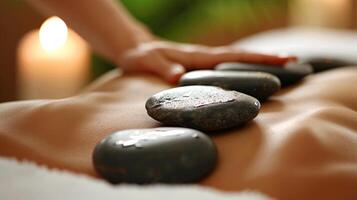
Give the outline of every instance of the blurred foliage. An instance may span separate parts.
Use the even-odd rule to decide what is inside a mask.
[[[135,17],[149,27],[155,35],[171,40],[182,42],[203,43],[211,45],[223,44],[228,43],[243,36],[259,31],[284,24],[286,17],[287,0],[120,0]],[[96,55],[93,60],[94,68],[94,75],[97,76],[114,67],[112,64],[106,62]]]
[[[145,24],[157,35],[171,40],[187,42],[195,42],[196,39],[217,29],[221,29],[240,35],[240,32],[246,32],[247,30],[268,24],[272,24],[276,21],[281,19],[286,12],[287,0],[168,0],[122,0],[122,2],[134,16]]]

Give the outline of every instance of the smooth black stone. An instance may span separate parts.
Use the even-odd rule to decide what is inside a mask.
[[[260,107],[259,101],[253,97],[234,91],[229,91],[213,86],[184,86],[163,91],[156,94],[149,98],[146,103],[146,109],[149,116],[163,123],[168,125],[188,127],[206,131],[213,131],[226,129],[241,125],[255,118],[259,111]]]
[[[267,73],[261,72],[238,72],[224,71],[202,70],[198,70],[196,71],[188,72],[181,77],[179,84],[180,86],[195,85],[208,85],[220,87],[225,89],[234,90],[247,94],[256,98],[262,101],[266,99],[274,93],[280,89],[281,84],[279,79],[275,76]]]
[[[280,79],[282,87],[283,86],[287,86],[295,83],[301,80],[306,76],[312,73],[313,70],[310,64],[302,64],[290,63],[283,67],[281,66],[262,65],[258,64],[236,63],[222,63],[216,66],[216,70],[223,71],[257,71],[264,72],[272,74],[276,76]]]
[[[314,58],[310,58],[305,61],[305,62],[310,64],[313,68],[314,73],[317,73],[337,68],[351,66],[356,66],[357,64],[352,62],[339,59],[324,57],[316,57]]]
[[[217,153],[215,145],[206,135],[196,130],[184,128],[164,128],[142,129],[131,129],[117,132],[102,140],[96,147],[93,153],[93,163],[96,170],[99,174],[111,183],[137,183],[141,184],[148,183],[175,183],[194,182],[200,180],[214,169],[217,161]]]

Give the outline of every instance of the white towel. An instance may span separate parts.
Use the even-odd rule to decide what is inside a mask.
[[[7,200],[13,199],[20,200],[24,199],[29,200],[39,200],[43,199],[48,200],[58,199],[61,200],[79,199],[88,200],[94,199],[114,200],[140,200],[144,199],[153,200],[161,199],[180,200],[186,200],[190,199],[201,200],[228,200],[232,199],[243,200],[265,200],[270,198],[263,194],[251,191],[231,193],[218,191],[208,188],[195,185],[155,185],[149,186],[127,185],[120,185],[114,186],[102,181],[90,177],[69,172],[51,169],[26,161],[21,161],[0,157],[0,200]]]

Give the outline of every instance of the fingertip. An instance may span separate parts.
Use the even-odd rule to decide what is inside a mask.
[[[166,78],[168,82],[172,84],[176,84],[184,73],[185,73],[185,69],[182,65],[178,64],[176,64],[172,65],[172,66],[168,72],[167,76]]]
[[[294,62],[298,61],[298,58],[295,56],[287,55],[281,56],[280,54],[279,59],[280,57],[280,61],[281,63],[279,64],[285,64],[290,62]]]
[[[288,59],[292,61],[297,61],[298,59],[298,57],[296,56],[288,56]]]

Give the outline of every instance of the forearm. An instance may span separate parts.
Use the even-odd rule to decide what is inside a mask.
[[[85,0],[78,0],[74,1],[68,0],[29,0],[33,5],[48,15],[56,15],[64,19],[69,26],[79,33],[82,37],[86,39],[95,50],[107,58],[115,62],[120,55],[127,50],[133,48],[140,42],[150,40],[150,34],[136,21],[131,17],[119,2],[111,0],[93,0],[89,1]]]

